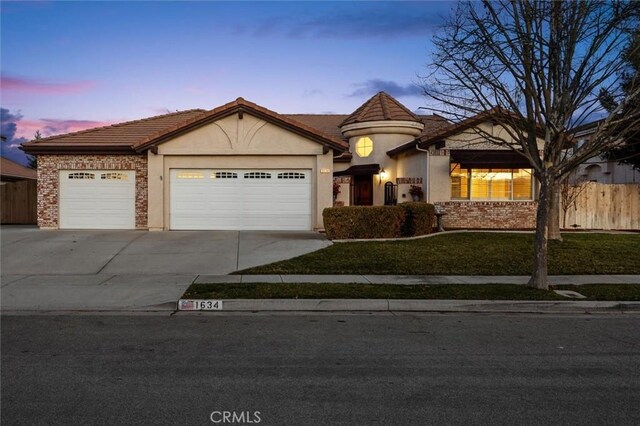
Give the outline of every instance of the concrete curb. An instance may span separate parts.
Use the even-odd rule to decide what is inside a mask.
[[[640,302],[632,302],[570,301],[494,301],[472,300],[399,300],[377,299],[230,299],[222,301],[222,310],[213,312],[256,312],[261,311],[348,312],[358,311],[379,312],[457,312],[480,313],[569,313],[577,314],[590,313],[640,313]],[[204,312],[202,311],[179,311],[183,312]]]

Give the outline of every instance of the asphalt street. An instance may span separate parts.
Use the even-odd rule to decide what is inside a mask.
[[[293,425],[358,425],[499,424],[510,425],[593,424],[640,425],[640,316],[619,314],[594,316],[444,314],[180,314],[172,315],[33,315],[3,316],[1,326],[1,382],[2,424],[178,424],[191,425],[224,424],[224,410],[236,424]]]

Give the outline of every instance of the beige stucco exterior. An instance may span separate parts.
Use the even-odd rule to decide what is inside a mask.
[[[169,229],[170,217],[170,170],[180,168],[260,169],[309,169],[312,175],[312,221],[315,229],[322,228],[322,210],[332,205],[333,152],[322,145],[297,134],[248,114],[244,113],[242,119],[236,113],[176,137],[158,146],[157,155],[148,150],[149,177],[148,188],[148,218],[150,230],[160,230]]]
[[[375,122],[360,123],[348,126],[342,128],[343,134],[349,138],[350,151],[353,157],[350,165],[379,164],[385,174],[373,175],[373,205],[384,205],[384,184],[389,181],[395,183],[398,177],[407,177],[402,174],[398,160],[387,155],[387,151],[412,140],[420,133],[424,126],[422,123],[397,121],[373,121]],[[358,140],[363,137],[369,137],[373,143],[373,150],[367,157],[360,157],[357,153],[355,147]]]

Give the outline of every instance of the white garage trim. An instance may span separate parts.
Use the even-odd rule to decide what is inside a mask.
[[[311,170],[247,169],[170,169],[170,228],[176,230],[311,230],[312,187]]]
[[[60,195],[59,202],[59,228],[64,229],[135,229],[135,171],[121,170],[70,170],[59,172],[59,180]]]

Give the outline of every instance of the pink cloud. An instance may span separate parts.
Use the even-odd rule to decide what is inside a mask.
[[[0,79],[0,86],[4,90],[41,94],[47,94],[52,95],[77,93],[86,91],[94,87],[96,83],[89,81],[79,81],[62,83],[56,82],[48,82],[40,80],[16,77],[2,76]]]
[[[32,139],[36,131],[40,131],[42,137],[45,137],[84,130],[97,127],[105,126],[115,123],[115,121],[72,120],[74,119],[65,120],[61,119],[35,119],[37,120],[21,119],[17,128],[16,136]]]

